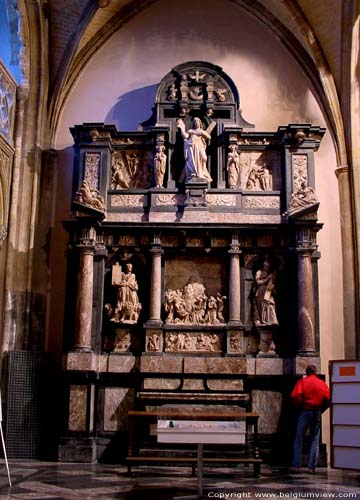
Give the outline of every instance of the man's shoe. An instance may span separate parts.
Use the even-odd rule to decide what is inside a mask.
[[[309,474],[315,474],[316,473],[315,469],[309,468],[308,471]]]
[[[291,474],[299,474],[300,472],[300,467],[295,467],[293,466],[289,468],[288,471]]]

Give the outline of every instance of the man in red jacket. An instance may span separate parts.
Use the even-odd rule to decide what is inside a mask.
[[[315,472],[319,450],[319,444],[321,421],[321,413],[329,407],[330,403],[330,393],[328,385],[316,376],[316,367],[310,364],[306,369],[306,376],[297,382],[291,394],[292,400],[295,406],[301,410],[298,420],[295,440],[293,447],[293,464],[292,471],[295,472],[300,469],[301,460],[303,437],[307,428],[310,427],[310,451],[308,465],[310,474]]]

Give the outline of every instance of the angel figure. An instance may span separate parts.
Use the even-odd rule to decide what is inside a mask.
[[[210,183],[212,179],[207,168],[207,158],[206,151],[207,141],[210,141],[211,137],[211,133],[217,122],[212,121],[206,130],[203,129],[201,120],[196,116],[194,119],[194,128],[186,130],[185,125],[182,119],[178,119],[177,123],[184,140],[184,148],[185,166],[182,174],[180,178],[180,182],[194,178],[206,179]]]

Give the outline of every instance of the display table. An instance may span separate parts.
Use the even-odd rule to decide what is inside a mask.
[[[206,412],[202,413],[201,420],[208,422],[234,422],[234,418],[243,423],[236,432],[228,432],[228,436],[233,435],[225,445],[230,445],[245,446],[245,441],[249,446],[247,451],[246,456],[232,457],[204,457],[202,462],[212,464],[220,463],[231,464],[249,464],[253,465],[253,475],[257,478],[260,474],[260,467],[262,460],[260,459],[257,445],[258,431],[258,421],[259,415],[252,412],[237,412],[233,410],[225,409],[221,411],[212,412],[209,405]],[[139,455],[138,451],[140,447],[139,437],[140,433],[138,431],[146,425],[155,424],[159,424],[159,411],[137,411],[133,410],[128,412],[129,421],[129,441],[127,461],[128,469],[128,473],[131,473],[131,469],[134,464],[154,463],[167,465],[170,463],[187,464],[191,465],[193,472],[198,461],[198,457],[180,456],[175,457],[150,455],[150,456]],[[176,422],[181,414],[181,421],[190,422],[194,422],[199,421],[199,415],[194,413],[193,409],[185,408],[190,405],[185,405],[180,414],[178,410],[166,410],[166,414],[162,414],[164,418],[160,418],[162,422],[171,421]],[[219,440],[215,441],[205,441],[205,433],[203,433],[203,439],[201,443],[190,442],[200,445],[208,443],[221,444]],[[170,435],[166,428],[166,424],[162,424],[164,429],[159,433],[164,437],[159,439],[171,439],[163,436]],[[249,444],[250,428],[253,432],[252,446]],[[234,439],[234,434],[238,434],[236,442]],[[169,441],[159,441],[162,442],[171,442]]]

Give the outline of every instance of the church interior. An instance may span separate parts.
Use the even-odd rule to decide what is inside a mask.
[[[360,284],[360,183],[359,0],[99,0],[0,0],[0,296],[1,386],[4,434],[9,459],[126,465],[129,469],[151,464],[192,462],[190,447],[156,445],[156,423],[165,410],[170,420],[180,410],[190,422],[198,411],[244,412],[248,439],[239,459],[230,443],[212,450],[208,461],[250,465],[257,476],[260,465],[290,465],[296,416],[290,400],[290,392],[309,364],[329,383],[329,360],[359,360]],[[323,415],[319,461],[325,467],[330,464],[331,430],[329,411]]]

